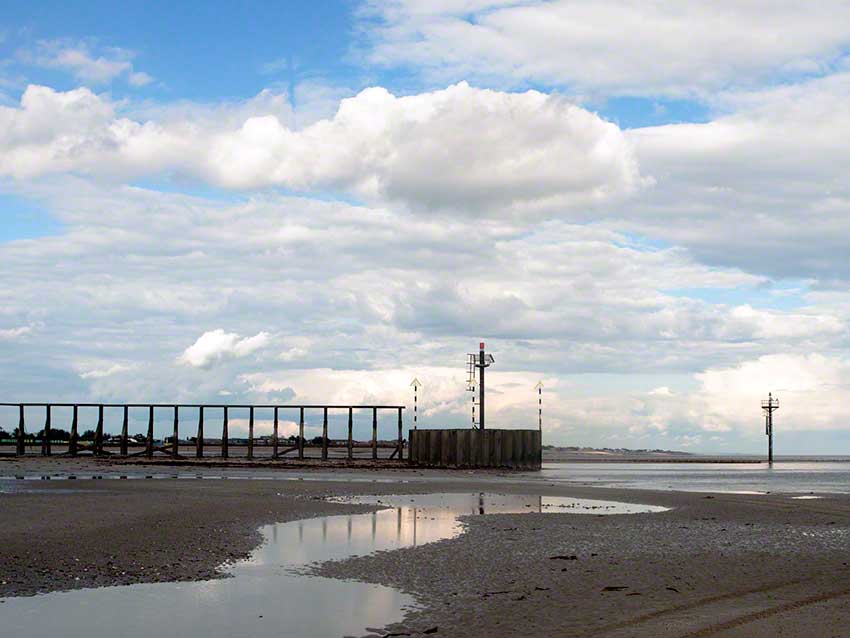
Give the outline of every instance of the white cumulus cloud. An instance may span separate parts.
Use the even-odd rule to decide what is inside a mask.
[[[270,337],[268,332],[261,332],[253,336],[243,338],[235,333],[226,333],[221,328],[206,332],[197,339],[195,343],[187,348],[178,359],[179,362],[196,368],[207,368],[225,359],[244,357],[253,353],[268,344]]]
[[[341,102],[335,115],[300,129],[292,129],[275,113],[250,115],[235,126],[227,113],[200,121],[175,118],[139,121],[119,116],[116,105],[84,88],[62,93],[43,86],[28,86],[18,107],[0,107],[0,174],[22,179],[63,172],[127,178],[169,171],[192,175],[224,188],[251,189],[276,185],[299,191],[337,190],[372,201],[398,202],[415,209],[439,208],[475,215],[492,214],[493,210],[515,214],[561,211],[600,204],[637,190],[643,183],[631,146],[617,126],[559,96],[537,92],[509,93],[478,89],[463,83],[442,90],[398,98],[383,88],[371,88]]]

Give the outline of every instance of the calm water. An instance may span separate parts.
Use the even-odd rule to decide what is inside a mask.
[[[264,543],[247,559],[226,569],[234,578],[190,583],[159,583],[82,590],[0,600],[0,626],[3,636],[22,638],[52,636],[121,637],[262,637],[266,636],[308,638],[365,633],[367,627],[379,627],[402,619],[405,607],[413,604],[413,599],[393,589],[359,582],[296,575],[293,570],[309,563],[422,544],[450,538],[462,532],[457,516],[515,512],[558,512],[606,514],[660,511],[664,508],[593,500],[475,493],[352,498],[353,502],[382,504],[388,509],[366,514],[330,516],[261,527]]]
[[[656,489],[707,492],[770,492],[807,493],[850,493],[850,462],[775,462],[771,468],[764,464],[719,463],[715,464],[675,463],[544,463],[542,472],[531,475],[550,482],[569,482],[587,485],[641,489]]]

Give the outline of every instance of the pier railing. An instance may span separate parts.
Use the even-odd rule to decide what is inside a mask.
[[[176,458],[186,458],[180,455],[180,408],[197,409],[198,415],[194,445],[196,458],[203,458],[205,443],[212,445],[211,440],[204,437],[204,415],[220,411],[222,418],[222,432],[220,440],[220,457],[228,458],[231,447],[247,447],[247,459],[253,459],[255,445],[261,445],[254,435],[255,414],[256,410],[273,410],[272,458],[276,459],[295,452],[300,460],[305,458],[305,448],[320,447],[322,460],[327,460],[329,447],[347,447],[347,459],[354,458],[354,448],[370,447],[372,460],[379,460],[378,448],[394,450],[385,460],[396,458],[402,461],[404,444],[402,411],[406,408],[398,405],[254,404],[162,404],[140,403],[56,403],[36,402],[14,403],[0,402],[0,407],[18,408],[19,413],[15,441],[16,455],[26,455],[27,435],[26,408],[44,408],[44,423],[41,439],[41,455],[49,457],[52,453],[51,428],[53,408],[72,408],[72,415],[66,455],[74,456],[86,451],[100,457],[115,454],[105,448],[113,442],[104,440],[104,411],[119,409],[123,411],[121,434],[118,438],[119,455],[153,457],[157,452]],[[347,410],[348,422],[347,438],[342,444],[328,437],[328,413],[332,411]],[[365,445],[353,439],[354,410],[372,412],[372,440]],[[378,438],[379,411],[397,412],[397,440],[381,442]],[[248,410],[248,439],[232,439],[229,434],[229,420],[232,409]],[[131,409],[147,409],[147,433],[142,443],[129,436],[129,417]],[[320,444],[305,440],[305,412],[309,411],[321,411],[323,417],[322,434]],[[80,439],[79,408],[96,408],[98,415],[92,440]],[[173,419],[173,435],[160,441],[154,438],[155,414],[164,410],[170,411]],[[298,414],[298,435],[294,442],[290,438],[282,439],[279,435],[280,414],[291,414],[293,410]],[[142,451],[130,453],[130,447],[143,447]],[[267,447],[267,439],[262,439],[262,446]]]

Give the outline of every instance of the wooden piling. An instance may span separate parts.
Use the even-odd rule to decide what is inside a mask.
[[[51,456],[51,407],[48,403],[46,406],[45,422],[42,441],[42,456]]]
[[[73,417],[67,455],[71,456],[90,451],[96,456],[112,454],[112,440],[123,457],[138,456],[153,458],[157,451],[176,459],[181,459],[180,445],[191,439],[186,432],[180,433],[180,410],[187,408],[198,409],[197,436],[195,440],[195,458],[203,458],[205,409],[209,407],[223,408],[224,414],[221,445],[223,458],[229,457],[229,408],[249,409],[247,446],[244,442],[239,445],[247,447],[247,459],[256,458],[256,436],[255,429],[257,409],[273,409],[273,429],[271,437],[271,458],[278,459],[297,450],[299,459],[305,459],[305,447],[321,448],[321,460],[331,460],[331,447],[347,448],[342,458],[354,459],[357,446],[371,447],[373,460],[406,460],[416,444],[411,436],[408,444],[404,431],[404,406],[392,405],[269,405],[259,404],[237,405],[129,403],[13,403],[0,403],[19,410],[19,420],[14,443],[16,456],[32,453],[48,456],[52,454],[53,412],[56,407],[73,407]],[[139,452],[129,450],[135,443],[129,434],[129,410],[136,407],[148,409],[148,424],[146,437],[137,437],[144,442]],[[299,408],[298,442],[281,449],[281,409]],[[372,435],[369,443],[355,441],[353,432],[354,410],[372,411]],[[348,442],[330,437],[330,410],[348,409]],[[396,412],[397,426],[396,440],[378,438],[379,410],[391,410]],[[81,407],[86,410],[97,409],[97,422],[93,429],[93,440],[80,442],[79,411]],[[322,409],[322,434],[311,442],[306,441],[306,409]],[[173,427],[171,436],[155,436],[156,409],[173,409]],[[105,412],[107,408],[122,408],[123,418],[119,436],[111,437],[105,430]],[[33,437],[33,428],[27,429],[26,409],[45,409],[42,429]],[[453,440],[451,446],[451,463],[455,462],[456,445]],[[379,448],[387,448],[388,454],[384,455],[379,452]],[[260,445],[267,443],[266,437],[261,437]]]
[[[148,427],[146,441],[146,454],[147,458],[153,458],[154,422],[154,406],[150,404],[149,409]]]
[[[228,445],[229,441],[228,422],[228,408],[226,405],[224,408],[223,424],[222,435],[221,450],[221,454],[222,458],[228,458],[229,454]]]
[[[327,460],[328,456],[328,409],[326,406],[323,410],[323,425],[322,448],[322,460]]]
[[[123,457],[128,455],[128,442],[129,434],[128,430],[129,418],[129,408],[126,404],[123,408],[123,415],[120,444],[120,453]]]
[[[398,459],[399,461],[403,460],[403,426],[402,409],[400,406],[398,409]]]
[[[73,457],[77,456],[78,450],[78,406],[74,404],[73,408],[71,429],[69,439],[69,455]]]
[[[176,405],[174,406],[173,419],[172,456],[176,459],[179,455],[179,407]]]
[[[254,426],[254,408],[252,405],[249,409],[249,422],[248,435],[247,458],[249,459],[253,459]]]
[[[103,440],[104,418],[104,407],[102,404],[98,406],[98,419],[95,434],[93,453],[94,455],[99,456],[103,454]]]
[[[277,406],[274,409],[274,419],[272,441],[273,445],[273,449],[272,458],[277,460],[278,456],[278,446],[279,424],[279,410]]]
[[[373,408],[373,416],[372,439],[372,457],[374,461],[378,458],[377,447],[377,408]]]
[[[348,430],[347,451],[347,455],[349,460],[353,459],[353,408],[349,406],[348,411]]]
[[[16,454],[22,457],[25,453],[25,422],[24,405],[20,403],[19,410],[19,421],[16,444]]]
[[[300,406],[299,413],[299,429],[298,452],[298,457],[300,460],[304,460],[304,408]]]
[[[196,441],[196,458],[203,458],[204,453],[203,449],[204,445],[204,406],[200,406],[199,411],[199,417]]]

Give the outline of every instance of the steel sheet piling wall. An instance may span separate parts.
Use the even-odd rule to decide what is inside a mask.
[[[540,470],[542,463],[542,440],[540,430],[463,429],[427,430],[417,429],[408,432],[410,442],[408,455],[411,465],[430,467],[456,467],[507,468],[529,470]]]

